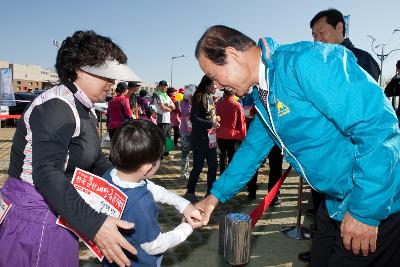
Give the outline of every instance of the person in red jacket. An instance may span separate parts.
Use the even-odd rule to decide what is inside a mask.
[[[115,90],[117,94],[112,98],[108,104],[107,115],[107,126],[110,139],[111,140],[115,132],[125,121],[132,120],[132,111],[129,102],[129,98],[125,94],[129,88],[125,82],[121,82],[117,84],[116,90]]]
[[[244,114],[241,105],[234,99],[232,91],[224,90],[224,94],[223,98],[217,103],[216,108],[217,115],[220,117],[220,126],[216,132],[218,146],[220,150],[220,174],[222,174],[226,167],[226,159],[229,164],[232,159],[235,152],[235,148],[239,145],[241,140],[243,140],[246,135],[246,123]]]

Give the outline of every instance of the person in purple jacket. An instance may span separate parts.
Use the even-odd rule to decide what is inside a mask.
[[[139,96],[137,99],[138,112],[139,118],[146,116],[146,111],[149,105],[150,105],[150,101],[148,97],[147,98],[148,94],[147,90],[143,89],[139,91]]]

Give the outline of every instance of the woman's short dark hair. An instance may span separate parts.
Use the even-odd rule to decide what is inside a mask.
[[[58,52],[55,66],[60,80],[62,82],[74,82],[77,78],[76,71],[81,67],[86,65],[91,66],[98,66],[102,64],[107,60],[115,60],[124,65],[127,61],[127,57],[120,47],[109,38],[97,34],[93,31],[76,31],[72,37],[67,37],[63,42]]]
[[[314,24],[320,19],[324,17],[326,17],[326,19],[327,23],[331,25],[332,27],[336,28],[337,24],[340,22],[344,23],[343,24],[343,36],[345,36],[346,31],[346,27],[343,15],[339,10],[330,8],[332,9],[323,10],[316,14],[310,22],[310,28],[313,28]]]
[[[226,56],[225,53],[225,49],[228,47],[232,47],[239,51],[245,51],[251,47],[255,46],[257,44],[252,39],[240,32],[236,30],[226,26],[220,25],[216,25],[207,29],[206,31],[197,43],[195,53],[196,58],[198,59],[201,52],[207,58],[217,65],[224,65]]]
[[[400,68],[400,60],[398,60],[396,64],[396,66],[399,70]]]
[[[165,142],[165,138],[162,131],[158,126],[151,122],[142,120],[132,120],[124,124],[119,128],[117,130],[111,141],[110,157],[112,162],[117,169],[124,172],[133,172],[138,170],[142,165],[155,162],[160,159],[164,152]]]
[[[143,89],[142,88],[139,92],[139,96],[142,97],[148,96],[146,95],[148,94],[147,90]]]

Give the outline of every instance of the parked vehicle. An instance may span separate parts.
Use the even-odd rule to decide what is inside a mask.
[[[100,116],[102,116],[102,121],[106,121],[107,119],[106,114],[108,107],[108,103],[112,98],[111,96],[107,96],[104,102],[94,103],[94,110],[99,121],[100,121]]]
[[[0,106],[0,115],[9,115],[9,107],[7,106]],[[1,125],[0,123],[0,127],[1,127],[5,126],[6,122],[7,119],[3,118],[5,119],[1,118],[0,121]]]
[[[16,105],[14,106],[10,106],[9,109],[9,114],[12,115],[21,115],[26,108],[38,95],[38,94],[23,92],[18,92],[14,94]]]
[[[19,92],[18,92],[14,93],[15,102],[15,106],[1,106],[1,115],[21,115],[31,102],[39,95],[41,94],[37,93]],[[7,119],[5,120],[1,120],[3,124],[11,125],[15,124],[16,119]]]

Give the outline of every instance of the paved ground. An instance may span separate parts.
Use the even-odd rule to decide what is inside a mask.
[[[282,227],[296,222],[298,177],[293,171],[283,185],[281,191],[282,202],[281,206],[269,210],[258,223],[252,234],[251,260],[247,266],[307,266],[297,260],[298,253],[308,250],[310,246],[310,241],[299,241],[285,237],[280,231]],[[247,193],[243,191],[230,201],[217,207],[208,226],[194,232],[186,242],[164,254],[163,266],[229,266],[218,253],[218,218],[231,211],[240,211],[248,213],[254,208],[266,193],[266,183],[268,172],[268,166],[263,166],[260,172],[259,181],[258,199],[253,201],[247,201]],[[180,155],[179,151],[173,151],[175,158],[169,161],[163,161],[158,174],[154,177],[153,181],[181,195],[185,194],[186,181],[179,179],[179,166]],[[9,162],[9,154],[15,129],[11,128],[2,128],[0,132],[0,188],[7,176],[7,170]],[[172,207],[162,206],[160,211],[159,220],[164,232],[180,223],[181,217]],[[82,247],[80,254],[81,266],[101,266],[92,256],[91,252]],[[205,170],[199,182],[197,191],[199,196],[203,196],[205,192]],[[311,197],[307,186],[304,190],[304,199],[301,210],[305,211],[308,207],[308,199]],[[309,226],[311,219],[307,217],[302,217],[305,226]]]

